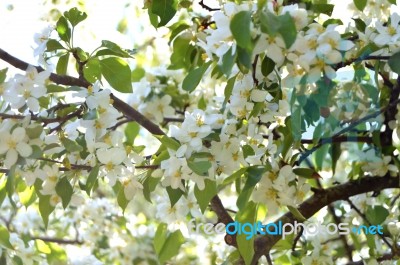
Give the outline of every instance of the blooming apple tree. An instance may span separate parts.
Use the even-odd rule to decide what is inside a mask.
[[[32,65],[18,58],[18,51],[0,49],[0,59],[8,66],[0,71],[0,264],[346,264],[397,264],[400,254],[400,186],[399,171],[400,125],[399,121],[400,69],[400,13],[395,0],[365,0],[343,1],[315,0],[293,1],[279,0],[227,1],[146,0],[135,8],[143,27],[143,44],[127,49],[112,40],[100,40],[97,47],[85,50],[79,41],[78,35],[86,34],[85,22],[91,10],[82,3],[80,7],[53,9],[51,25],[35,36],[37,65]],[[187,228],[191,221],[227,225],[235,221],[243,223],[347,223],[351,225],[382,225],[383,233],[373,234],[306,233],[301,229],[283,239],[278,235],[257,233],[249,239],[245,234],[213,234]],[[350,20],[333,16],[340,4]],[[130,26],[123,18],[117,29],[124,34]],[[16,68],[22,71],[11,75]]]

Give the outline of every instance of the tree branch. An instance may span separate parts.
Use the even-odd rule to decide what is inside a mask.
[[[85,243],[77,239],[73,240],[63,239],[59,238],[55,238],[47,237],[38,236],[36,237],[31,237],[32,240],[42,240],[42,241],[55,243],[62,244],[76,244],[80,245]]]
[[[321,209],[329,204],[339,200],[345,200],[350,197],[356,195],[374,191],[375,192],[390,188],[400,188],[400,184],[399,177],[390,177],[388,174],[383,177],[367,177],[335,186],[324,190],[324,192],[320,192],[315,194],[304,202],[298,207],[299,212],[307,219],[311,217]],[[267,235],[263,236],[258,236],[255,240],[255,254],[252,261],[258,261],[260,257],[267,254],[271,249],[282,237],[278,235]],[[289,223],[293,224],[296,219],[290,211],[286,213],[274,222],[278,226],[278,222],[282,222],[282,224]]]
[[[232,218],[227,211],[223,205],[218,195],[215,195],[212,199],[210,203],[211,203],[211,208],[216,214],[218,218],[218,223],[222,223],[226,225],[230,223],[234,222]],[[237,246],[236,239],[237,238],[233,235],[228,235],[228,233],[225,237],[225,241],[228,245]]]
[[[222,9],[220,8],[212,8],[205,4],[204,5],[204,0],[200,0],[202,1],[199,1],[199,4],[200,6],[208,11],[218,11]]]
[[[112,94],[109,95],[112,101],[112,105],[126,116],[134,120],[151,133],[157,135],[166,135],[158,126],[148,119],[135,109]],[[59,75],[51,73],[49,79],[55,83],[64,85],[73,86],[78,86],[87,88],[92,84],[88,82],[74,77],[63,75]],[[19,69],[24,71],[31,65],[9,54],[2,49],[0,49],[0,59]],[[37,66],[33,66],[40,72],[44,71],[43,67]]]

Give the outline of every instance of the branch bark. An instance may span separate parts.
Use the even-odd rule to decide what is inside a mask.
[[[151,133],[157,135],[166,135],[158,126],[148,119],[135,109],[114,95],[110,94],[113,106],[127,117],[135,121]],[[57,84],[72,86],[76,86],[88,88],[92,83],[70,76],[51,73],[50,80]],[[21,70],[25,71],[25,70],[31,65],[11,55],[2,49],[0,49],[0,59]],[[43,67],[37,66],[33,66],[40,72],[44,71]]]
[[[388,174],[383,177],[365,177],[361,179],[349,182],[329,188],[315,194],[299,206],[298,209],[303,216],[308,219],[324,207],[338,200],[345,200],[352,196],[369,192],[376,192],[390,188],[400,188],[400,181],[399,177],[390,177]],[[257,237],[255,241],[255,254],[253,258],[253,263],[257,262],[259,258],[268,253],[271,249],[282,237],[278,235],[267,235]],[[282,224],[289,223],[293,224],[296,219],[291,212],[288,212],[275,221],[275,225],[282,221]]]

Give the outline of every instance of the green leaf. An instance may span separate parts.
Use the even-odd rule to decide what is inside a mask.
[[[7,182],[4,177],[1,183],[0,181],[0,206],[1,206],[7,194],[7,191],[6,186]]]
[[[165,240],[161,246],[161,250],[159,245],[158,247],[159,250],[158,253],[156,248],[156,252],[158,256],[160,264],[164,264],[167,261],[179,253],[181,245],[185,242],[185,239],[180,231],[181,230],[178,230],[174,232],[170,234],[169,234]]]
[[[166,189],[167,192],[170,200],[171,206],[172,207],[177,203],[182,196],[183,195],[183,191],[182,190],[178,188],[179,189],[174,189],[169,186]]]
[[[398,52],[394,54],[389,58],[388,63],[390,67],[395,73],[400,74],[400,52]]]
[[[368,43],[367,45],[362,48],[361,48],[356,57],[360,58],[359,59],[358,61],[360,61],[364,59],[364,58],[368,56],[372,53],[380,49],[376,44],[372,43]]]
[[[389,215],[389,211],[385,208],[383,206],[377,205],[373,207],[369,206],[366,212],[365,211],[365,215],[367,219],[371,224],[372,225],[379,225],[383,223]]]
[[[264,76],[268,76],[271,72],[272,73],[276,65],[274,61],[267,56],[265,56],[262,62],[261,69],[261,71]]]
[[[121,186],[118,193],[117,198],[118,205],[120,206],[123,211],[123,214],[126,208],[129,203],[129,199],[128,201],[127,199],[124,192],[124,187],[123,185],[119,185]]]
[[[197,107],[202,110],[206,110],[207,106],[206,99],[205,101],[204,96],[202,96],[198,102]]]
[[[67,53],[61,56],[60,57],[57,64],[56,69],[57,74],[61,75],[65,75],[67,71],[69,58],[69,53]]]
[[[314,4],[311,6],[311,10],[315,13],[321,13],[325,14],[329,16],[331,16],[334,8],[334,5],[332,4]]]
[[[67,151],[72,153],[73,152],[81,152],[83,150],[82,146],[81,146],[76,142],[67,138],[61,138],[61,141],[63,145]]]
[[[62,204],[64,208],[65,209],[68,205],[70,201],[73,194],[73,189],[67,177],[62,177],[64,178],[60,179],[56,185],[55,189],[57,194],[61,197],[62,201]]]
[[[224,180],[222,184],[223,185],[227,185],[233,183],[236,179],[240,177],[246,172],[248,168],[241,168],[235,172],[225,179]]]
[[[159,254],[160,253],[165,242],[167,238],[167,234],[168,232],[167,228],[167,224],[163,223],[160,223],[157,228],[156,232],[154,236],[153,243],[154,248],[157,254]]]
[[[140,129],[140,127],[138,123],[136,122],[129,122],[126,127],[124,131],[127,139],[127,143],[131,145],[135,144],[134,143],[135,138],[138,136]]]
[[[201,80],[204,74],[208,68],[210,66],[211,62],[208,62],[197,68],[190,71],[183,81],[182,86],[182,87],[185,91],[192,92],[197,87]]]
[[[261,31],[270,35],[273,37],[277,34],[280,27],[280,22],[277,16],[271,12],[269,11],[267,11],[260,13],[260,15]]]
[[[367,0],[353,0],[354,3],[358,10],[359,9],[361,11],[363,11],[367,4]]]
[[[11,249],[13,249],[13,247],[10,242],[9,240],[10,236],[9,232],[5,226],[0,225],[0,246]]]
[[[88,82],[93,83],[100,79],[101,79],[101,71],[100,62],[98,59],[94,58],[92,58],[84,65],[83,69],[83,73],[85,78]]]
[[[397,0],[388,0],[388,2],[394,5],[398,4],[397,3],[396,4]]]
[[[188,167],[195,173],[201,176],[208,176],[208,171],[211,167],[212,166],[210,161],[200,161],[194,162],[189,160],[188,163]]]
[[[249,167],[246,172],[248,176],[244,187],[240,194],[239,195],[236,204],[240,212],[241,211],[247,206],[250,197],[253,191],[255,186],[260,180],[263,174],[266,170],[266,168],[262,167],[252,166],[254,167]]]
[[[105,54],[106,52],[106,50],[97,51],[96,56],[101,55],[115,55],[119,57],[128,58],[134,58],[131,56],[134,52],[135,54],[135,50],[130,50],[128,51],[121,48],[120,46],[113,42],[107,40],[103,40],[101,46],[102,47],[104,47],[108,49],[109,54]]]
[[[287,11],[285,14],[278,17],[278,18],[280,22],[280,26],[278,31],[280,35],[281,35],[285,43],[286,47],[286,48],[290,48],[295,41],[297,36],[297,31],[294,20],[293,19]]]
[[[251,56],[251,54],[246,50],[240,47],[237,47],[238,59],[238,64],[237,64],[239,68],[242,73],[247,74],[252,65]]]
[[[331,24],[342,25],[343,25],[343,23],[340,19],[336,19],[332,18],[331,19],[327,19],[323,24],[323,27],[326,27]]]
[[[49,243],[44,242],[43,240],[37,239],[36,238],[35,243],[36,247],[39,252],[46,254],[51,254],[51,249],[48,244]]]
[[[249,11],[240,11],[239,13],[235,14],[230,23],[230,29],[234,38],[236,41],[238,46],[250,52],[253,49],[252,40],[250,29],[251,23],[251,12]]]
[[[134,82],[138,82],[144,77],[146,73],[144,69],[140,67],[138,67],[134,69],[131,74],[131,81]]]
[[[170,27],[171,33],[170,37],[169,38],[169,43],[167,44],[170,44],[175,38],[177,36],[183,31],[191,27],[189,26],[191,25],[186,24],[186,22],[183,22],[179,21]]]
[[[218,193],[216,183],[215,181],[209,179],[205,179],[205,188],[201,191],[196,185],[194,189],[194,194],[196,198],[203,215],[212,198]]]
[[[262,32],[269,34],[273,37],[279,33],[282,37],[284,41],[287,49],[294,43],[295,39],[296,41],[297,31],[293,19],[288,12],[283,15],[277,16],[269,11],[261,12],[260,16],[261,28]]]
[[[39,196],[39,211],[43,220],[46,230],[48,225],[49,219],[49,215],[53,212],[54,208],[50,203],[50,195],[45,195],[47,196]],[[37,193],[38,195],[38,192]]]
[[[64,12],[64,15],[69,21],[72,25],[74,27],[81,22],[87,18],[87,14],[84,12],[79,11],[75,6],[74,8],[72,8],[68,11]]]
[[[43,152],[40,147],[36,145],[32,145],[31,148],[32,146],[32,154],[28,157],[34,159],[38,159],[42,157],[43,156]]]
[[[250,145],[244,145],[242,148],[244,157],[245,159],[249,156],[251,156],[255,155],[255,153],[253,149]]]
[[[84,50],[79,47],[78,47],[74,49],[74,51],[76,54],[79,60],[76,61],[84,62],[89,59],[90,54],[84,51]]]
[[[34,190],[35,191],[33,187],[26,187],[24,191],[20,192],[18,192],[18,196],[21,203],[26,207],[27,207],[32,204],[35,200],[36,198],[35,194]]]
[[[69,42],[71,37],[71,30],[69,26],[68,22],[64,16],[61,16],[57,22],[56,25],[56,29],[61,40],[66,41],[64,42]]]
[[[364,32],[365,32],[366,26],[365,22],[362,19],[358,18],[352,18],[355,22],[356,27],[359,31]]]
[[[252,235],[241,233],[236,235],[236,240],[238,245],[238,249],[246,265],[252,264],[250,263],[254,255],[254,243],[255,235],[252,233],[257,233],[251,229]],[[248,223],[252,224],[256,223],[257,211],[257,205],[253,202],[249,202],[246,207],[238,212],[236,216],[235,221],[241,224]],[[245,230],[248,231],[250,230]]]
[[[103,75],[109,84],[115,89],[120,92],[125,93],[132,93],[131,74],[130,68],[127,63],[123,60],[119,58],[115,57],[111,57],[104,59],[100,60],[101,71]]]
[[[48,93],[55,93],[62,92],[66,91],[66,88],[65,87],[53,84],[48,84],[47,86],[46,84],[47,92]]]
[[[234,84],[236,79],[236,75],[232,77],[228,80],[224,90],[224,97],[225,95],[224,106],[227,103],[230,98],[230,97],[232,94]]]
[[[0,70],[0,84],[4,82],[6,78],[6,74],[8,70],[8,68],[3,68],[5,69]]]
[[[331,146],[330,155],[331,153],[332,161],[332,171],[334,175],[335,173],[336,165],[339,158],[342,152],[341,147],[341,143],[333,143]]]
[[[96,165],[96,166],[92,168],[88,176],[86,183],[86,192],[90,197],[90,193],[94,186],[97,180],[99,171],[99,165]]]
[[[53,39],[49,39],[46,44],[47,49],[45,50],[48,52],[54,51],[57,50],[65,49],[57,40]]]
[[[234,54],[232,54],[232,48],[231,48],[223,55],[222,60],[222,64],[218,66],[222,73],[227,77],[229,77],[231,73],[232,67],[234,66],[236,58],[236,53]]]
[[[26,128],[26,133],[30,139],[34,139],[39,138],[43,131],[43,127],[40,125],[38,125],[34,127],[30,127]]]
[[[174,16],[177,10],[177,1],[175,0],[158,0],[156,1],[152,1],[151,4],[151,12],[159,17],[159,20],[156,27],[158,27],[165,26]]]
[[[59,245],[55,243],[48,242],[47,245],[49,246],[51,250],[51,254],[47,255],[47,259],[49,264],[62,265],[67,265],[67,256],[65,250]]]
[[[298,221],[303,222],[307,220],[299,211],[297,208],[293,207],[288,205],[289,206],[287,206],[289,210]]]
[[[14,202],[12,199],[13,194],[14,196],[15,188],[15,173],[16,165],[13,165],[10,169],[8,173],[7,174],[6,189],[8,196],[8,197],[13,204]]]
[[[312,176],[316,173],[315,170],[314,170],[310,168],[295,168],[294,170],[293,168],[293,173],[298,176],[303,177],[309,179],[314,177]]]
[[[166,135],[160,136],[155,135],[156,138],[164,145],[168,148],[176,151],[177,150],[179,149],[180,145],[180,143],[174,139],[167,136]]]
[[[12,261],[13,259],[13,264],[18,265],[24,265],[24,263],[21,258],[21,257],[15,255],[14,257],[13,255]]]

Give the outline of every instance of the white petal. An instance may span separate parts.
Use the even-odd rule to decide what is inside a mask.
[[[7,152],[6,156],[6,160],[5,158],[4,164],[5,164],[7,168],[11,168],[12,166],[16,164],[18,158],[18,154],[16,150],[12,149],[11,149]]]
[[[18,142],[22,141],[25,137],[25,129],[21,127],[17,127],[17,128],[13,130],[12,135],[13,140],[17,142]]]
[[[32,150],[31,146],[26,143],[22,142],[19,142],[16,147],[16,148],[18,152],[21,156],[26,157],[30,156],[32,154]]]
[[[265,101],[266,98],[268,93],[269,92],[257,89],[253,89],[251,92],[251,100],[255,102],[261,102]]]
[[[125,159],[126,157],[126,153],[124,149],[118,148],[111,148],[110,151],[111,157],[111,161],[114,165],[118,165],[122,163]]]
[[[347,51],[354,47],[355,46],[354,43],[348,40],[342,40],[339,45],[338,49],[342,51]]]

